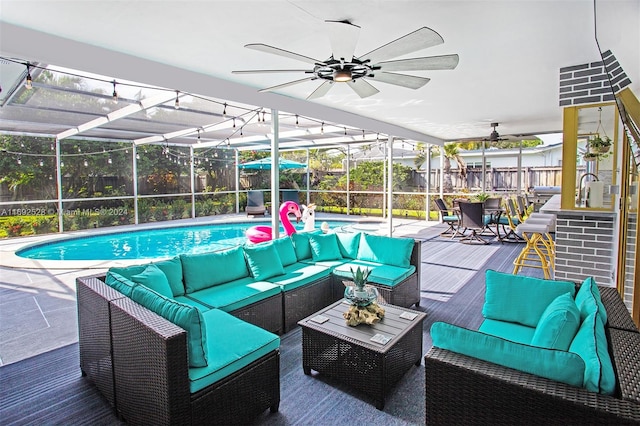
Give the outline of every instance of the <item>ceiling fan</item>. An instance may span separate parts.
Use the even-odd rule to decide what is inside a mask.
[[[488,138],[483,139],[484,141],[495,142],[501,141],[508,140],[508,138],[501,138],[499,134],[496,129],[499,125],[499,123],[491,123],[491,128],[492,126],[493,130]]]
[[[424,27],[388,43],[360,56],[353,56],[361,28],[347,21],[325,21],[329,34],[332,50],[332,56],[323,61],[264,44],[246,44],[246,48],[273,54],[301,61],[313,65],[313,69],[250,70],[231,71],[236,74],[275,73],[300,73],[311,74],[305,78],[262,89],[259,92],[273,91],[308,81],[321,80],[322,84],[306,98],[315,99],[326,95],[334,83],[345,83],[362,98],[374,95],[380,91],[367,81],[367,79],[413,89],[419,89],[431,80],[428,78],[398,73],[394,71],[452,70],[458,65],[459,59],[457,54],[390,60],[397,57],[444,43],[443,38],[430,28]]]

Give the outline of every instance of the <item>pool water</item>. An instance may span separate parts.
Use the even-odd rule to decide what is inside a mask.
[[[214,251],[245,244],[248,240],[245,235],[245,231],[252,226],[261,225],[270,225],[270,222],[259,222],[224,224],[194,225],[189,226],[157,228],[73,238],[61,239],[25,248],[16,252],[18,256],[31,259],[50,260],[126,260],[168,258],[181,254],[194,254]],[[343,228],[356,223],[347,221],[327,221],[331,229]],[[304,228],[304,223],[299,223],[296,229],[300,231]],[[281,227],[280,235],[286,235]]]

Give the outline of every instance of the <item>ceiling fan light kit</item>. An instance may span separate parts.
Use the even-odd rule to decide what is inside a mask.
[[[370,52],[358,57],[354,56],[355,49],[361,28],[346,21],[325,21],[332,47],[332,56],[326,60],[322,61],[272,46],[259,43],[246,45],[247,48],[273,54],[308,63],[313,65],[313,69],[306,70],[294,69],[232,71],[237,74],[268,73],[298,73],[302,72],[311,76],[262,89],[259,92],[273,91],[309,81],[322,80],[322,84],[309,95],[307,99],[319,98],[327,94],[333,83],[347,83],[354,92],[362,98],[374,95],[380,91],[365,80],[372,80],[412,89],[419,89],[431,80],[428,78],[398,73],[394,71],[452,70],[456,68],[460,59],[457,54],[395,60],[391,59],[444,43],[442,37],[430,28],[424,27],[377,48]]]

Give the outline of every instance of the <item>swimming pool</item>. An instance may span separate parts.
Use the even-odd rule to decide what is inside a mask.
[[[245,232],[248,228],[258,225],[271,225],[267,222],[253,222],[225,223],[156,228],[61,239],[26,247],[16,252],[17,257],[42,260],[126,260],[168,258],[181,254],[194,254],[208,252],[245,244],[247,240]],[[332,230],[353,226],[357,222],[347,221],[326,221]],[[305,224],[299,223],[296,229],[300,232]],[[280,235],[285,235],[281,228]]]

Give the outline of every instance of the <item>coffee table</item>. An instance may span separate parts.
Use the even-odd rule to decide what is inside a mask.
[[[373,325],[361,324],[355,327],[347,326],[342,315],[349,307],[349,302],[341,300],[298,322],[302,329],[303,367],[305,375],[310,375],[312,369],[322,374],[333,377],[370,396],[376,401],[375,405],[380,411],[384,408],[386,392],[410,369],[411,365],[420,366],[422,358],[423,324],[426,314],[417,311],[386,304],[380,304],[385,310],[385,316],[381,321]],[[382,335],[382,341],[371,340],[377,335]]]

